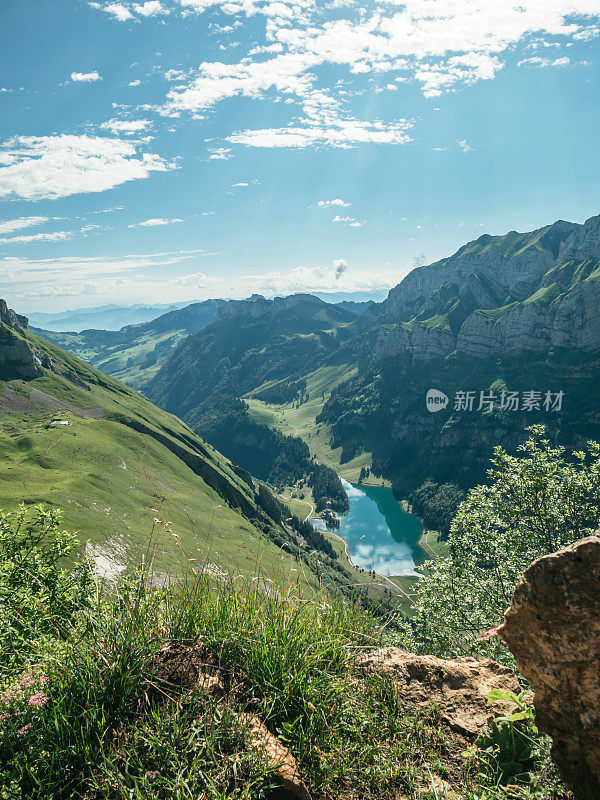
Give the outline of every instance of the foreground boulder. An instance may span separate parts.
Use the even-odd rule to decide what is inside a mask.
[[[401,696],[407,702],[424,706],[434,704],[439,707],[442,719],[449,727],[468,738],[473,739],[483,732],[492,718],[498,714],[511,714],[517,706],[509,701],[498,702],[491,706],[486,701],[491,690],[496,689],[518,693],[521,687],[514,673],[509,669],[489,659],[481,661],[468,657],[446,660],[428,655],[417,655],[405,652],[398,648],[387,647],[359,656],[355,662],[359,671],[372,670],[393,676]]]
[[[535,691],[534,702],[538,727],[553,738],[552,754],[565,782],[580,800],[600,800],[600,536],[595,535],[584,539],[565,549],[537,560],[527,570],[515,590],[511,606],[505,616],[505,622],[499,632],[515,656],[519,669]]]

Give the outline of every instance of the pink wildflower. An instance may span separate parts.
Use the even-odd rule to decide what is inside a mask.
[[[0,702],[7,704],[8,703],[12,701],[19,693],[14,691],[9,691],[1,697],[0,698]]]
[[[4,714],[0,714],[0,722],[10,718],[11,715],[8,713],[2,713]]]
[[[17,736],[21,736],[26,734],[30,731],[32,727],[32,723],[28,723],[17,731]]]
[[[479,638],[475,639],[476,642],[480,642],[488,640],[492,638],[498,634],[499,626],[484,631]]]
[[[21,688],[29,688],[33,686],[35,682],[35,680],[33,676],[29,675],[26,675],[21,679],[19,684]]]
[[[31,696],[28,701],[28,705],[33,708],[41,708],[47,703],[49,698],[41,692]]]

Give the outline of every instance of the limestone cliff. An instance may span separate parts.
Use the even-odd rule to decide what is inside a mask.
[[[17,314],[9,308],[4,300],[0,299],[0,377],[31,379],[43,375],[42,357],[38,354],[34,350],[21,334],[29,327],[27,318]]]
[[[546,353],[555,348],[593,351],[600,348],[600,215],[581,225],[560,221],[534,232],[523,234],[512,232],[504,236],[485,235],[461,248],[455,255],[428,266],[416,269],[390,291],[387,301],[367,311],[363,324],[378,328],[374,345],[375,358],[406,353],[416,360],[425,361],[455,352],[470,357],[502,356],[517,353]]]

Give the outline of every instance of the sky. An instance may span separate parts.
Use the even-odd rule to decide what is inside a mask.
[[[562,218],[579,222],[600,212],[600,0],[269,0],[122,0],[2,0],[0,11],[0,295],[19,311],[54,311],[107,304],[159,303],[304,291],[371,292],[393,287],[415,266],[443,258],[480,234],[532,230]]]

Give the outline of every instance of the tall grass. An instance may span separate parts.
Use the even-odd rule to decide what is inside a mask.
[[[358,677],[351,667],[354,655],[385,643],[385,632],[370,614],[347,599],[317,592],[309,599],[295,596],[295,581],[266,585],[259,569],[253,580],[214,573],[209,564],[196,564],[189,577],[162,588],[152,588],[151,539],[143,568],[114,587],[97,586],[96,595],[82,606],[68,637],[42,649],[22,674],[5,674],[0,699],[0,800],[130,800],[179,798],[192,800],[255,800],[272,797],[277,784],[272,765],[246,748],[244,714],[255,714],[290,749],[315,800],[438,797],[434,778],[453,776],[456,784],[482,798],[494,796],[463,773],[462,745],[443,728],[435,708],[420,710],[403,702],[391,677],[374,675]],[[179,667],[173,672],[163,669],[174,653],[200,670],[219,677],[223,691],[211,693]]]

